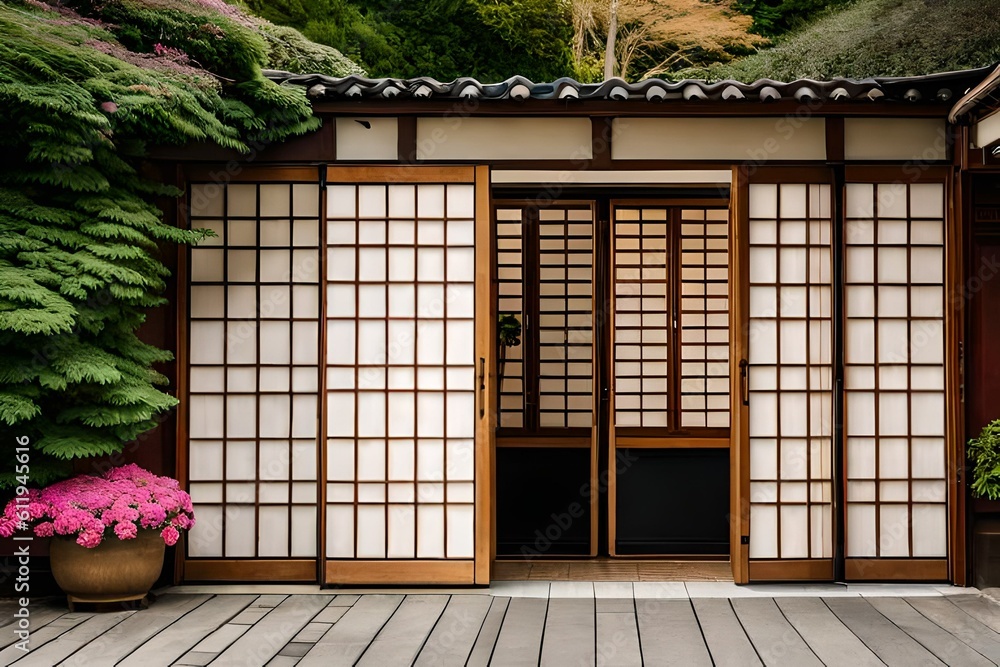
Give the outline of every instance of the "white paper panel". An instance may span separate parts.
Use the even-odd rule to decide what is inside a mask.
[[[908,507],[904,505],[880,504],[879,509],[880,516],[879,529],[880,535],[879,550],[881,557],[906,557],[910,555],[908,542],[909,536],[910,520]]]
[[[333,558],[354,558],[354,510],[353,506],[331,505],[327,507],[327,556]]]
[[[357,509],[357,558],[384,558],[386,554],[386,519],[384,506],[379,505],[359,505]]]
[[[805,505],[783,505],[780,510],[781,532],[781,555],[785,558],[809,558],[809,546],[808,511]]]
[[[258,553],[260,557],[288,557],[288,544],[284,537],[289,531],[289,515],[287,507],[273,506],[263,506],[259,508]]]
[[[445,519],[443,506],[431,504],[417,504],[417,558],[442,558],[446,556],[444,538]]]
[[[875,514],[876,506],[872,504],[859,504],[849,503],[847,507],[847,534],[846,538],[847,544],[846,556],[851,557],[872,557],[876,555],[875,525]]]
[[[415,548],[416,514],[414,505],[390,505],[388,512],[388,541],[387,558],[415,558]]]
[[[317,510],[315,506],[296,506],[291,509],[292,521],[292,527],[291,531],[292,541],[291,558],[308,558],[316,556],[317,519],[316,514]]]
[[[446,512],[447,528],[447,538],[446,553],[449,558],[472,558],[474,554],[474,507],[470,505],[449,505]]]
[[[750,513],[750,522],[752,527],[749,554],[750,559],[775,558],[779,557],[777,531],[777,507],[770,505],[761,505],[751,504]]]
[[[250,557],[254,556],[256,536],[255,514],[253,505],[237,505],[227,504],[225,512],[225,556],[230,557]]]
[[[222,524],[223,510],[221,506],[198,505],[197,510],[198,514],[196,523],[188,533],[186,541],[188,545],[189,555],[193,557],[219,557],[223,556],[222,539]]]

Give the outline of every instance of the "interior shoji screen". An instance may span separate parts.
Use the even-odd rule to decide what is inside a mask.
[[[593,422],[593,212],[590,205],[551,205],[538,210],[539,258],[538,296],[539,374],[539,426],[543,428],[579,427],[590,428]]]
[[[319,186],[314,183],[243,183],[226,185],[195,183],[190,188],[190,226],[216,232],[190,251],[188,354],[190,364],[188,408],[188,479],[198,521],[187,541],[189,558],[315,558],[317,529],[317,417],[319,370],[320,267]]]
[[[512,314],[522,325],[521,345],[506,347],[502,361],[502,385],[499,389],[499,427],[504,428],[522,428],[526,426],[525,413],[524,352],[527,344],[523,335],[524,313],[524,244],[523,231],[524,209],[520,206],[496,206],[497,309],[499,315]]]
[[[831,186],[823,184],[750,184],[749,189],[749,363],[750,559],[828,559],[833,557],[832,499],[833,375],[832,371],[833,333]]]
[[[729,213],[727,209],[681,209],[680,244],[681,275],[680,326],[680,427],[717,427],[726,428],[730,427],[729,324],[728,274],[729,270],[728,243]]]
[[[668,245],[668,209],[616,206],[613,210],[614,244],[614,395],[614,422],[616,427],[669,427],[670,399],[668,364],[668,351],[673,329],[668,296],[673,284]]]
[[[945,258],[944,187],[943,183],[879,184],[850,183],[846,187],[846,348],[845,352],[847,513],[846,548],[847,557],[945,558],[947,554],[947,521],[945,361]]]
[[[327,186],[327,381],[326,554],[328,559],[472,559],[474,555],[474,436],[478,380],[475,353],[475,185],[426,182]]]

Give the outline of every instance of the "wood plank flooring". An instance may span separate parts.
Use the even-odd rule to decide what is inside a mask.
[[[478,593],[448,595],[443,593],[340,595],[333,591],[299,595],[180,593],[163,594],[146,610],[102,613],[66,612],[56,600],[32,608],[31,651],[24,653],[12,642],[14,623],[1,624],[0,665],[33,666],[189,665],[290,667],[294,665],[455,666],[595,665],[603,667],[745,665],[788,667],[890,665],[978,667],[1000,663],[1000,604],[971,593],[917,597],[813,596],[801,593],[771,596],[663,598],[613,597],[619,589],[590,587],[600,594],[562,597],[509,597]],[[14,612],[10,602],[0,602],[0,615]]]

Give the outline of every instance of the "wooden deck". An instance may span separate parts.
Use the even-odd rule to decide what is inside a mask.
[[[0,665],[35,666],[108,666],[151,667],[171,665],[372,666],[529,665],[578,666],[679,665],[684,667],[762,665],[814,666],[923,665],[983,666],[1000,664],[1000,605],[974,594],[886,597],[845,590],[839,596],[815,597],[803,588],[787,590],[795,596],[657,598],[600,597],[632,584],[591,585],[589,597],[511,597],[484,593],[362,594],[198,594],[176,593],[161,595],[148,610],[69,614],[55,603],[32,608],[32,650],[26,654],[16,649],[11,601],[0,602],[3,621]]]

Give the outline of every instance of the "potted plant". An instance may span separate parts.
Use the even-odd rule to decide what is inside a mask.
[[[986,498],[990,500],[1000,500],[1000,418],[987,424],[976,438],[970,440],[967,449],[967,454],[973,469],[971,485],[972,495],[977,498]]]
[[[28,489],[8,503],[0,519],[0,536],[9,537],[19,530],[32,530],[37,537],[51,537],[50,558],[53,577],[67,595],[71,611],[76,602],[99,603],[144,600],[162,570],[165,545],[175,545],[181,532],[195,525],[191,499],[175,479],[156,475],[132,463],[111,469],[101,476],[81,475],[38,489]]]

